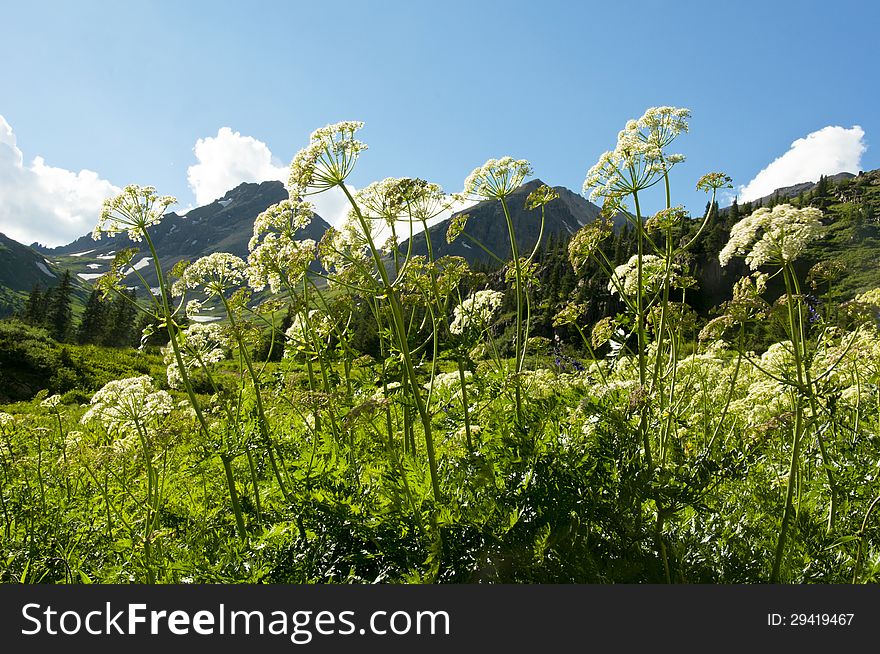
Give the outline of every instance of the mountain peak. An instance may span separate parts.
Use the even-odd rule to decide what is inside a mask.
[[[492,200],[485,200],[457,213],[465,213],[469,216],[464,235],[451,244],[446,242],[445,235],[451,219],[445,220],[429,228],[428,233],[436,256],[460,256],[472,263],[495,260],[471,240],[479,242],[502,261],[509,258],[510,247],[507,224],[499,202]],[[563,186],[552,187],[559,193],[559,199],[544,206],[544,240],[553,235],[570,235],[599,216],[600,208]],[[527,251],[535,246],[541,227],[541,209],[526,209],[526,197],[535,190],[546,183],[538,177],[522,184],[508,196],[507,204],[520,251]],[[416,254],[426,254],[427,248],[424,233],[414,236],[413,249]],[[400,247],[405,251],[408,245],[404,243]]]
[[[181,260],[194,260],[214,252],[227,252],[243,258],[248,256],[248,243],[253,233],[253,227],[256,217],[270,206],[288,198],[288,193],[281,181],[267,181],[259,183],[247,182],[240,184],[209,204],[192,209],[182,216],[173,212],[166,214],[160,223],[148,229],[159,255],[162,268],[168,270]],[[132,243],[124,233],[95,242],[88,234],[66,245],[52,249],[38,250],[44,255],[54,259],[64,257],[64,264],[82,280],[92,281],[107,271],[115,253],[130,247],[145,247],[143,243]],[[316,214],[310,225],[299,233],[300,238],[319,240],[330,225]],[[140,271],[151,284],[156,282],[152,268],[147,267]]]

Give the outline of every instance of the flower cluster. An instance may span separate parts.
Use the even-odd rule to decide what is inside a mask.
[[[104,235],[111,237],[125,231],[132,241],[139,241],[146,233],[147,228],[160,222],[168,206],[178,202],[173,196],[158,196],[154,187],[150,186],[127,185],[119,195],[104,201],[100,218],[92,233],[93,240],[99,240]]]
[[[311,192],[320,192],[341,184],[351,171],[360,153],[367,149],[367,145],[354,138],[354,134],[365,125],[359,121],[342,121],[316,130],[311,134],[309,145],[298,152],[291,163],[288,187],[291,198],[298,198]]]
[[[637,122],[640,129],[640,138],[662,149],[672,143],[679,134],[688,131],[688,125],[687,121],[690,117],[691,113],[689,109],[668,106],[650,107]]]
[[[664,106],[650,108],[637,120],[630,120],[619,134],[615,150],[603,153],[596,164],[588,171],[583,187],[584,194],[589,193],[592,201],[602,198],[623,196],[651,186],[674,165],[684,160],[684,155],[664,153],[664,149],[682,132],[686,132],[688,128],[687,119],[691,116],[688,109]]]
[[[719,259],[722,266],[726,266],[734,256],[745,256],[746,262],[753,271],[762,265],[768,264],[780,266],[795,260],[803,253],[809,243],[823,235],[824,228],[821,222],[822,212],[814,207],[796,208],[789,204],[781,204],[771,208],[761,208],[732,226],[729,241],[720,253]]]
[[[568,247],[569,259],[576,273],[580,273],[605,239],[613,233],[613,224],[610,220],[599,218],[577,231],[571,239]]]
[[[501,305],[504,295],[501,291],[483,290],[475,293],[463,301],[454,310],[454,319],[449,328],[450,334],[461,335],[474,330],[481,330],[486,328]]]
[[[855,300],[858,302],[869,305],[877,309],[880,309],[880,288],[874,288],[856,296]]]
[[[615,320],[611,317],[604,317],[595,324],[591,332],[591,343],[594,348],[598,348],[610,341],[615,334],[617,326]]]
[[[260,214],[255,220],[253,234],[248,246],[250,251],[246,273],[249,285],[255,291],[262,291],[268,285],[273,293],[281,291],[284,284],[293,285],[304,275],[316,256],[316,242],[311,239],[298,239],[299,232],[309,226],[314,215],[314,207],[310,203],[288,199],[273,205]]]
[[[307,352],[312,351],[316,348],[324,350],[333,331],[333,325],[328,315],[321,310],[313,309],[308,312],[307,316],[301,313],[295,315],[290,326],[284,333],[289,346],[285,347],[284,357],[290,357],[295,352]]]
[[[181,333],[179,337],[181,360],[188,371],[221,361],[225,358],[230,347],[230,343],[222,328],[218,325],[213,323],[194,323]],[[180,388],[183,383],[182,375],[172,347],[170,343],[162,349],[166,368],[168,384],[171,388]]]
[[[537,369],[524,371],[521,373],[523,380],[523,386],[529,396],[535,399],[545,399],[557,396],[564,384],[560,384],[559,376],[552,370],[547,368],[535,368]]]
[[[688,220],[689,216],[688,212],[680,205],[659,211],[645,222],[645,228],[648,232],[669,230],[676,227]]]
[[[252,250],[248,257],[247,275],[250,287],[256,291],[261,291],[268,285],[273,293],[280,292],[285,281],[291,285],[295,283],[303,276],[316,256],[316,242],[310,239],[293,240],[284,235],[266,234],[260,244]]]
[[[473,170],[471,174],[465,179],[463,195],[466,199],[478,199],[501,200],[508,196],[521,185],[524,179],[532,174],[532,168],[529,162],[525,160],[515,160],[511,157],[507,156],[499,159],[490,159],[484,165]]]
[[[58,406],[61,402],[61,396],[57,394],[48,397],[41,402],[41,407],[48,408],[56,411]]]
[[[624,264],[620,265],[615,268],[613,277],[608,285],[608,290],[613,294],[617,293],[622,287],[623,294],[632,297],[638,293],[638,269],[639,255],[634,255]],[[643,255],[642,260],[642,294],[654,293],[660,289],[667,275],[667,259],[654,255]],[[669,282],[674,285],[681,285],[688,283],[688,278],[681,275],[678,264],[673,263],[670,267],[669,274]]]
[[[712,172],[704,175],[699,179],[696,185],[697,190],[701,190],[707,193],[716,191],[720,188],[732,188],[732,179],[724,173],[718,172]]]
[[[447,230],[446,237],[447,243],[452,244],[463,232],[469,218],[469,214],[460,212],[452,216]]]
[[[587,308],[586,304],[572,302],[568,302],[554,317],[552,324],[555,327],[578,323],[576,322],[585,315]]]
[[[354,198],[361,214],[365,219],[374,220],[382,220],[390,226],[397,221],[405,218],[407,207],[407,197],[406,190],[402,183],[409,180],[394,178],[387,178],[380,181],[373,182],[355,193]],[[353,207],[349,212],[349,216],[356,218],[357,213]]]
[[[175,297],[183,295],[186,289],[195,289],[202,288],[208,297],[222,295],[228,290],[240,285],[244,282],[246,274],[246,262],[241,258],[226,252],[215,252],[199,259],[188,266],[183,272],[180,279],[172,285],[172,293]]]
[[[433,380],[433,387],[435,391],[450,395],[454,399],[461,396],[461,378],[458,371],[452,371],[450,372],[440,373],[435,376]],[[465,382],[468,383],[473,377],[472,371],[464,371]],[[430,387],[430,382],[426,387]]]
[[[840,278],[846,272],[847,268],[845,261],[837,259],[830,259],[818,262],[811,268],[807,275],[807,278],[813,289],[818,290],[822,284],[830,284]]]
[[[380,181],[372,183],[355,194],[355,200],[364,218],[385,221],[389,226],[400,220],[424,222],[435,217],[451,206],[451,199],[445,195],[439,185],[416,178],[387,178]],[[353,217],[355,213],[353,208],[350,213]]]
[[[353,282],[365,282],[360,272],[367,269],[368,256],[365,250],[364,237],[358,232],[354,226],[347,223],[340,229],[332,227],[327,229],[317,247],[320,261],[325,269],[339,274],[351,271],[354,277]]]
[[[149,421],[170,413],[173,407],[172,397],[166,392],[156,389],[150,376],[141,376],[110,381],[93,396],[90,409],[82,416],[81,423],[86,424],[94,421],[101,422],[108,430],[131,431],[142,427]]]
[[[249,243],[249,250],[254,250],[258,245],[262,236],[269,233],[283,234],[292,239],[297,232],[309,226],[314,215],[314,208],[311,203],[291,200],[287,199],[273,205],[258,215],[254,222],[253,235]]]
[[[546,205],[559,197],[558,191],[553,188],[546,185],[542,185],[532,192],[531,192],[527,198],[525,207],[529,210],[533,210]]]

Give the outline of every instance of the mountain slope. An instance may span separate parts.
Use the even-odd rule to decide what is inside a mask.
[[[164,270],[168,270],[180,260],[193,260],[214,252],[223,251],[245,258],[248,254],[247,244],[252,235],[254,221],[257,215],[273,204],[287,198],[288,194],[281,182],[270,181],[261,183],[244,183],[226,193],[224,197],[204,206],[191,210],[183,216],[173,212],[167,214],[159,225],[151,227],[149,231]],[[152,285],[158,284],[145,242],[134,243],[123,234],[113,237],[94,241],[89,234],[58,248],[42,250],[48,258],[62,268],[68,268],[84,280],[91,281],[108,271],[115,253],[126,248],[138,247],[142,252],[133,259],[132,266]],[[330,225],[319,216],[315,215],[310,225],[299,233],[299,237],[319,240]],[[136,279],[133,271],[129,274],[134,286]]]
[[[44,288],[56,285],[60,277],[60,273],[56,266],[35,250],[16,241],[0,233],[0,317],[12,314],[21,307],[29,292],[38,284]]]
[[[446,233],[452,218],[443,221],[429,228],[428,233],[435,257],[448,255],[464,257],[470,264],[498,262],[475,242],[479,243],[504,262],[510,258],[510,243],[507,223],[500,202],[493,200],[481,202],[461,212],[469,216],[464,232],[456,241],[449,245],[446,240]],[[581,227],[596,219],[600,211],[598,207],[565,187],[556,186],[559,197],[545,206],[545,222],[542,240],[546,241],[551,235],[572,235]],[[536,242],[540,232],[540,209],[529,210],[525,208],[528,195],[544,183],[537,179],[523,184],[508,197],[507,202],[517,241],[518,248],[523,255],[530,253]],[[423,255],[428,252],[424,233],[413,236],[413,253]],[[405,241],[400,247],[405,253],[409,244]]]
[[[752,205],[757,206],[763,206],[772,201],[784,202],[814,190],[818,186],[818,182],[805,182],[779,188],[772,193],[752,201]],[[843,172],[828,176],[826,178],[829,184],[836,184],[854,179],[857,176],[847,172]]]

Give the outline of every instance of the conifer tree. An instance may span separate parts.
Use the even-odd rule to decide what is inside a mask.
[[[42,286],[38,283],[33,288],[25,305],[22,315],[23,320],[28,323],[35,326],[41,326],[45,324],[46,314],[46,302],[48,298],[48,293],[44,291]]]
[[[727,213],[725,224],[728,229],[737,223],[740,219],[740,208],[738,204],[737,198],[734,199]]]
[[[108,317],[107,305],[102,299],[100,292],[96,290],[92,290],[88,299],[77,330],[76,337],[76,341],[81,344],[95,344],[100,343],[103,339]]]
[[[135,305],[136,299],[136,290],[125,290],[122,295],[116,297],[108,309],[108,318],[103,337],[104,344],[114,347],[129,347],[137,344],[137,321],[138,313]]]
[[[72,323],[72,299],[73,285],[71,273],[66,269],[59,285],[50,291],[46,317],[46,325],[50,333],[55,340],[62,342],[68,338]]]

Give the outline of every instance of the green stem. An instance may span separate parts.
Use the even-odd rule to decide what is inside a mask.
[[[163,314],[163,318],[169,337],[172,349],[190,405],[194,411],[205,442],[210,442],[210,429],[205,418],[189,377],[187,368],[183,360],[178,341],[179,329],[168,301],[167,285],[154,244],[149,234],[145,228],[143,234],[150,251],[159,286],[160,300],[156,301]],[[239,538],[244,541],[247,537],[246,532],[239,530]]]
[[[240,534],[247,534],[241,508],[231,465],[231,458],[228,454],[224,453],[220,455],[225,475],[237,528]],[[257,492],[257,503],[259,506],[259,496],[258,491],[255,486],[255,492]]]
[[[866,512],[859,531],[858,536],[859,541],[857,555],[852,584],[857,584],[860,575],[863,555],[863,545],[867,523],[873,511],[880,501],[880,495],[874,498]]]
[[[269,431],[259,386],[259,380],[254,370],[249,352],[244,342],[231,308],[225,296],[219,295],[229,318],[231,327],[247,370],[252,382],[258,415],[258,424],[261,436],[264,442],[273,472],[282,494],[287,501],[291,498],[274,457],[274,446]]]
[[[793,499],[799,459],[799,453],[804,428],[802,395],[803,391],[803,363],[801,353],[802,344],[800,339],[801,327],[798,323],[792,304],[795,300],[788,265],[783,265],[783,274],[786,287],[789,327],[793,348],[798,386],[795,390],[795,423],[792,441],[792,448],[785,502],[770,579],[770,583],[778,583],[780,570],[787,538],[791,514],[793,510]]]
[[[459,353],[458,362],[458,369],[461,388],[463,409],[465,425],[466,441],[469,453],[474,454],[474,449],[471,434],[471,427],[469,409],[467,395],[463,356]]]
[[[523,348],[523,340],[522,325],[523,319],[522,296],[522,270],[512,221],[505,198],[501,196],[500,200],[507,224],[513,261],[515,276],[516,322],[515,341],[515,366],[514,373],[516,413],[518,425],[523,426],[522,394],[520,374],[521,370],[521,352]]]
[[[346,195],[356,214],[367,239],[370,250],[382,282],[383,286],[392,314],[392,324],[399,346],[413,399],[422,422],[423,426],[430,471],[432,490],[436,501],[440,503],[442,498],[433,439],[430,415],[422,397],[421,392],[410,353],[404,319],[399,297],[389,281],[385,266],[374,243],[366,222],[357,204],[345,184],[340,183],[340,187]]]

